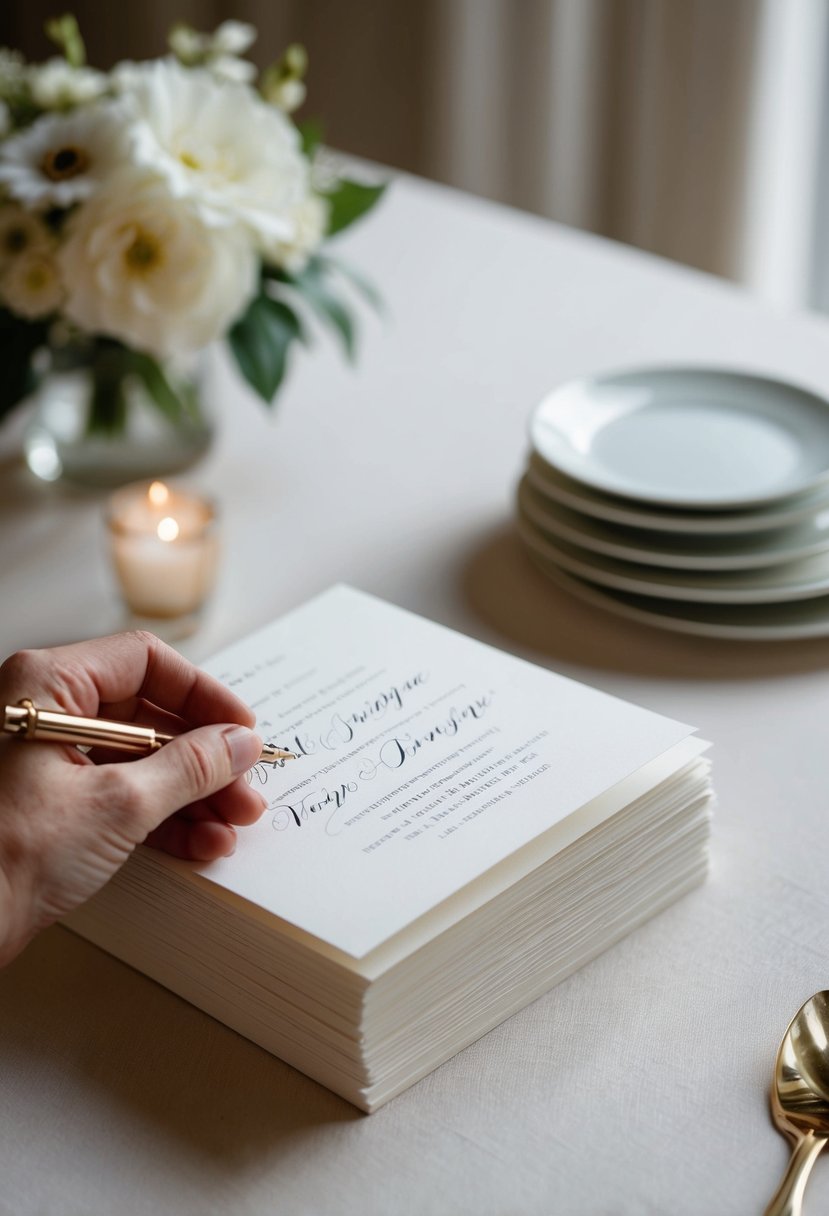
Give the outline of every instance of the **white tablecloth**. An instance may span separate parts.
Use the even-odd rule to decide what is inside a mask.
[[[365,318],[358,370],[346,368],[328,345],[300,357],[271,416],[220,366],[214,387],[224,426],[214,452],[190,479],[221,499],[225,548],[222,582],[203,630],[183,648],[198,659],[335,581],[346,581],[599,687],[694,724],[712,741],[718,801],[710,882],[370,1118],[146,979],[57,927],[40,937],[0,978],[0,1213],[18,1216],[159,1213],[309,1214],[535,1213],[727,1216],[761,1211],[784,1167],[788,1149],[767,1114],[767,1090],[778,1040],[799,1004],[829,981],[829,839],[827,835],[827,642],[742,645],[685,638],[642,628],[578,604],[546,583],[520,552],[511,526],[512,494],[526,452],[526,418],[545,389],[576,374],[644,363],[714,363],[773,373],[829,393],[829,327],[817,318],[775,315],[724,284],[622,248],[410,179],[400,179],[379,211],[343,241],[343,253],[376,281],[388,302],[387,321]],[[120,616],[103,556],[100,498],[27,483],[9,454],[0,479],[1,652],[89,636],[117,628]],[[829,1206],[829,1162],[818,1161],[807,1198],[809,1212]],[[12,454],[18,424],[11,422],[2,441]]]

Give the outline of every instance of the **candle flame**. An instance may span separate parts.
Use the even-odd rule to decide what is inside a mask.
[[[157,527],[157,535],[162,541],[169,542],[175,540],[179,534],[179,526],[176,520],[171,517],[165,517],[159,523]]]
[[[166,485],[159,481],[153,481],[149,487],[148,492],[148,496],[150,503],[154,506],[162,506],[169,500],[169,491]]]

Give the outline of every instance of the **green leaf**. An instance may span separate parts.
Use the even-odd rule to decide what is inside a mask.
[[[126,361],[127,369],[135,374],[142,380],[150,399],[162,414],[176,426],[186,419],[197,420],[194,405],[188,394],[174,387],[170,382],[158,361],[145,353],[134,351],[128,351]]]
[[[231,329],[228,336],[231,349],[242,374],[251,386],[266,403],[271,403],[285,375],[288,350],[292,341],[301,336],[301,327],[295,312],[283,302],[261,293],[252,302],[244,315]]]
[[[337,296],[332,293],[326,281],[326,266],[317,258],[312,258],[303,271],[293,275],[286,274],[286,281],[296,289],[326,324],[335,330],[341,337],[346,355],[350,361],[354,360],[356,340],[356,325],[347,308]]]
[[[379,292],[372,283],[353,267],[339,259],[318,255],[317,261],[323,266],[341,274],[359,293],[368,304],[381,316],[386,314],[385,304]]]
[[[310,118],[297,125],[301,139],[301,147],[303,154],[310,160],[324,139],[324,129],[319,119]]]
[[[337,184],[333,190],[325,194],[330,206],[330,211],[327,235],[331,236],[341,231],[363,216],[379,201],[386,189],[387,183],[376,185],[370,185],[343,178]]]
[[[86,428],[88,435],[120,435],[126,430],[128,408],[124,379],[129,367],[129,352],[118,344],[104,340],[97,349],[90,366],[91,374],[91,396]]]

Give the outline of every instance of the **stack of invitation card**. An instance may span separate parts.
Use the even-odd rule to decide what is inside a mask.
[[[236,854],[209,865],[187,864],[142,847],[97,897],[67,919],[70,927],[367,1111],[376,1109],[700,882],[705,874],[712,797],[704,743],[693,737],[692,728],[581,685],[345,586],[338,586],[222,652],[206,667],[255,708],[262,737],[297,754],[284,768],[253,770],[270,806],[257,825],[239,831]]]

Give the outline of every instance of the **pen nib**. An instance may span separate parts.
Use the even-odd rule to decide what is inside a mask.
[[[272,764],[282,767],[287,760],[297,759],[296,754],[276,746],[270,743],[265,743],[260,754],[259,763]]]

